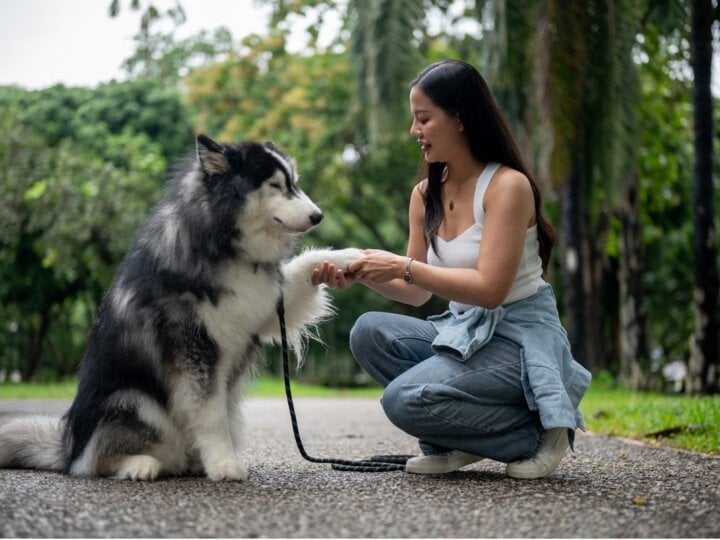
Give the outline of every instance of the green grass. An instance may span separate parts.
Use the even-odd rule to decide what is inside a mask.
[[[77,385],[77,380],[71,379],[57,383],[20,383],[16,384],[8,383],[0,384],[0,400],[27,399],[70,399],[75,396]],[[319,385],[302,384],[292,381],[292,392],[294,397],[380,397],[382,391],[377,387],[345,388],[330,388]],[[274,378],[259,378],[252,383],[250,390],[250,397],[275,397],[284,396],[284,384],[282,379]]]
[[[647,443],[665,445],[720,455],[720,396],[705,397],[633,392],[616,386],[608,375],[602,374],[595,377],[581,404],[587,427],[591,432],[634,438]],[[25,383],[0,385],[0,399],[33,399],[71,398],[75,395],[76,383],[73,379],[60,383],[43,384]],[[381,391],[377,387],[338,389],[292,382],[293,397],[380,397]],[[253,382],[250,392],[251,397],[284,397],[283,380],[274,378],[261,378]],[[653,433],[662,433],[658,436],[649,436]]]
[[[380,398],[382,391],[379,387],[337,388],[331,388],[319,385],[302,384],[292,381],[291,388],[293,397],[373,397]],[[285,397],[284,383],[282,379],[274,378],[262,378],[253,382],[250,391],[251,397]]]
[[[601,374],[593,379],[589,390],[580,405],[588,429],[593,432],[634,438],[650,444],[659,444],[703,452],[716,455],[720,454],[720,396],[691,396],[644,392],[633,392],[616,386],[607,374]]]
[[[75,396],[77,385],[77,381],[73,379],[69,379],[61,382],[45,383],[6,383],[0,384],[0,400],[31,399],[68,399]]]

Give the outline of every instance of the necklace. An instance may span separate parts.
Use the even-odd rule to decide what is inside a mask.
[[[448,207],[451,212],[454,211],[454,198],[458,195],[460,190],[464,184],[464,182],[460,184],[456,190],[454,195],[450,198]]]
[[[480,173],[477,172],[460,182],[454,193],[452,197],[450,197],[448,207],[450,212],[454,211],[455,203],[454,205],[454,200],[459,194],[465,183],[466,183],[473,178],[477,178]],[[447,176],[446,179],[447,181]]]

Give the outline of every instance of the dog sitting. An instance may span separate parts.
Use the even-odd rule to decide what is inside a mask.
[[[311,285],[311,270],[327,261],[342,269],[361,255],[360,250],[307,250],[292,258],[298,237],[322,221],[323,213],[298,186],[295,163],[271,143],[222,144],[200,134],[196,142],[197,154],[170,177],[167,194],[136,236],[99,308],[80,367],[77,397],[64,417],[31,416],[14,418],[0,426],[0,467],[21,467],[56,470],[78,476],[110,476],[121,479],[152,480],[161,475],[204,474],[212,480],[246,480],[248,471],[239,456],[243,440],[241,400],[260,344],[280,341],[276,307],[282,291],[289,340],[297,348],[310,327],[330,316],[332,309],[324,287]]]

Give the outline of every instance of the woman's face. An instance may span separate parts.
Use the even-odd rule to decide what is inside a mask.
[[[417,85],[410,90],[410,106],[413,120],[410,130],[410,135],[417,138],[426,161],[430,163],[435,162],[449,162],[461,146],[467,144],[464,137],[462,124],[457,116],[448,114],[434,103]]]

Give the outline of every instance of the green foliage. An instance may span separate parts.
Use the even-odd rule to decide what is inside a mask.
[[[152,34],[148,36],[138,35],[134,38],[138,47],[133,55],[124,61],[123,68],[132,76],[139,76],[160,80],[173,85],[177,85],[183,76],[187,74],[193,68],[208,64],[221,59],[229,54],[233,46],[231,33],[227,28],[221,27],[212,32],[202,31],[199,34],[177,41],[173,32]]]
[[[647,30],[638,46],[636,53],[639,63],[640,100],[638,106],[639,131],[641,135],[638,160],[639,213],[646,247],[643,280],[646,289],[651,341],[656,349],[656,364],[685,359],[688,353],[688,337],[692,331],[692,229],[691,196],[693,156],[691,119],[692,115],[691,94],[689,84],[672,71],[671,66],[681,64],[683,51],[679,35],[670,40]]]
[[[395,131],[395,125],[407,103],[407,85],[424,61],[420,56],[421,34],[418,30],[424,17],[424,4],[415,0],[374,0],[370,2],[356,0],[349,3],[348,13],[351,23],[351,54],[355,73],[356,87],[361,89],[358,98],[365,113],[362,118],[370,146],[374,149],[379,148],[386,135]]]
[[[687,3],[671,0],[615,3],[611,14],[603,2],[572,3],[560,12],[546,12],[547,4],[533,0],[460,2],[462,10],[451,13],[449,0],[349,2],[330,0],[287,0],[273,3],[273,23],[268,35],[251,35],[236,44],[226,28],[182,40],[154,30],[161,19],[182,23],[182,8],[177,0],[166,14],[151,1],[110,2],[114,12],[128,5],[144,14],[135,54],[125,64],[128,73],[150,76],[88,89],[57,86],[40,91],[0,88],[0,367],[20,368],[41,377],[73,372],[96,306],[136,228],[161,193],[163,170],[191,147],[193,130],[225,140],[271,139],[297,160],[303,187],[323,208],[327,219],[304,241],[309,245],[376,247],[398,252],[405,251],[408,201],[419,157],[416,146],[407,134],[407,82],[423,65],[447,57],[461,57],[481,66],[528,155],[549,166],[544,176],[545,200],[557,226],[558,199],[549,178],[562,182],[571,166],[580,170],[588,217],[605,271],[618,261],[621,221],[612,215],[616,196],[634,174],[638,178],[639,216],[645,246],[643,280],[656,371],[668,360],[686,359],[692,326],[691,177],[693,161],[690,87],[683,72],[687,67],[688,47],[682,36]],[[389,301],[361,286],[334,293],[339,316],[319,329],[326,346],[313,345],[301,379],[336,384],[365,384],[347,349],[347,336],[356,317],[366,310],[379,309],[421,315],[444,308],[441,300],[418,311]],[[289,54],[285,43],[294,23],[303,17],[308,23],[309,49],[303,54]],[[344,26],[330,47],[317,48],[318,26],[332,12],[343,17]],[[609,308],[604,326],[616,326],[615,284],[605,283]],[[546,87],[534,87],[533,71],[545,65]],[[459,30],[468,19],[477,21],[477,36]],[[664,27],[637,26],[666,13]],[[267,354],[268,369],[277,371],[277,349]],[[44,361],[32,368],[29,360],[40,346]],[[535,35],[542,14],[550,36]],[[430,30],[430,12],[447,23]],[[546,123],[554,124],[555,139],[549,136]],[[539,157],[552,140],[553,153]],[[532,99],[540,99],[540,111],[533,110]],[[556,284],[559,299],[566,292]],[[547,49],[537,47],[546,38]]]
[[[96,89],[80,88],[69,88],[59,85],[44,90],[26,91],[11,87],[0,87],[0,108],[11,111],[19,124],[32,133],[41,136],[48,147],[54,147],[64,140],[72,140],[78,147],[90,150],[120,166],[124,166],[121,148],[116,145],[106,146],[105,139],[112,135],[121,135],[124,131],[131,135],[142,135],[160,150],[165,160],[173,160],[191,148],[192,128],[178,89],[153,79],[138,79],[128,82],[112,82],[101,85]]]
[[[181,146],[191,144],[191,128],[177,92],[153,81],[140,80],[129,83],[110,83],[95,90],[54,87],[41,91],[24,92],[16,88],[0,88],[0,330],[0,368],[21,369],[26,376],[39,374],[44,361],[52,361],[56,374],[71,373],[78,362],[95,309],[134,233],[155,200],[159,200],[167,156],[181,153]]]
[[[328,51],[306,56],[286,52],[284,33],[276,32],[267,37],[251,36],[242,41],[242,54],[231,55],[227,60],[194,71],[185,81],[188,101],[198,122],[199,129],[225,140],[271,139],[297,160],[303,189],[325,210],[325,221],[304,240],[309,245],[376,247],[402,253],[406,249],[407,211],[410,193],[414,184],[413,173],[417,164],[417,148],[402,126],[392,137],[386,136],[383,147],[370,149],[362,131],[357,129],[361,115],[348,54]],[[303,371],[304,380],[354,384],[359,370],[347,353],[347,336],[354,321],[361,313],[370,309],[397,310],[398,306],[362,286],[335,293],[335,301],[340,318],[323,325],[321,334],[329,349],[313,343],[309,363]]]

